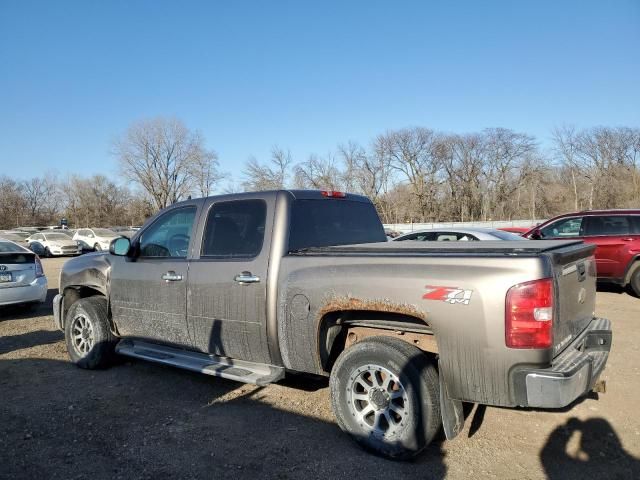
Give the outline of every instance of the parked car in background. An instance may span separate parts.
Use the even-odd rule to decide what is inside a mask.
[[[497,229],[468,227],[469,228],[449,228],[420,230],[405,234],[393,239],[393,241],[404,241],[408,240],[421,241],[474,241],[507,240],[525,240],[524,238],[516,234],[502,231]]]
[[[523,236],[530,239],[578,239],[596,246],[595,254],[598,280],[631,287],[635,294],[640,296],[640,210],[590,210],[557,216],[530,230]]]
[[[24,232],[12,231],[2,231],[0,234],[1,239],[9,240],[22,246],[26,246],[29,244],[26,240],[29,236],[29,234]]]
[[[41,303],[46,300],[48,285],[40,260],[37,255],[26,248],[11,241],[0,239],[0,306],[19,304],[31,305]]]
[[[109,249],[109,245],[113,239],[118,238],[120,235],[112,230],[103,228],[79,228],[73,236],[73,239],[79,242],[84,250],[100,251]]]
[[[80,244],[64,233],[57,231],[42,231],[34,234],[27,238],[29,249],[38,254],[47,257],[53,256],[72,255],[82,254],[82,250]]]
[[[531,228],[532,227],[501,227],[497,229],[499,230],[516,234],[520,235],[524,235],[523,234],[528,232]]]

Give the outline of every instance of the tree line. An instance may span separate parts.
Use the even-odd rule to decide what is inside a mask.
[[[463,134],[442,132],[422,127],[391,130],[380,134],[364,145],[351,141],[341,144],[325,155],[312,154],[304,159],[294,159],[289,149],[275,146],[268,159],[248,158],[238,178],[221,172],[216,152],[206,148],[202,133],[189,130],[179,119],[155,118],[133,124],[111,145],[122,181],[115,181],[103,175],[84,177],[74,175],[61,179],[49,173],[23,182],[0,176],[0,228],[30,225],[56,224],[64,216],[72,226],[137,225],[160,209],[191,196],[206,196],[216,192],[228,193],[289,188],[341,190],[363,194],[372,199],[384,223],[533,219],[546,218],[566,211],[600,208],[640,207],[640,129],[631,127],[559,128],[551,132],[549,145],[544,149],[532,135],[502,128],[494,128]]]

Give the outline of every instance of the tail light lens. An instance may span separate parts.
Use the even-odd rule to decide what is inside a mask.
[[[40,258],[36,254],[35,259],[35,274],[37,278],[39,277],[43,277],[45,276]]]
[[[515,285],[508,290],[506,298],[505,333],[506,346],[511,348],[542,349],[551,347],[553,339],[552,334],[554,298],[552,279],[547,278]]]

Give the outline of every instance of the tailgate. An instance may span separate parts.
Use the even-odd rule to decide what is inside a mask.
[[[554,357],[560,353],[570,344],[572,340],[584,330],[594,316],[595,310],[596,280],[596,266],[594,256],[595,246],[585,244],[574,244],[549,253],[553,263],[554,278],[556,285],[556,300],[553,330],[553,353]]]

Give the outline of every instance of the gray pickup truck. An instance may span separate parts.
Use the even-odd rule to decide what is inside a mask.
[[[599,378],[607,360],[612,338],[610,322],[594,316],[596,277],[593,246],[571,241],[487,242],[388,242],[373,204],[366,197],[329,191],[276,191],[217,196],[180,202],[156,214],[132,239],[118,238],[111,243],[109,251],[86,255],[66,261],[60,277],[60,293],[54,299],[55,325],[64,331],[70,360],[81,368],[104,368],[119,354],[258,385],[276,382],[290,372],[329,376],[333,407],[339,426],[367,449],[389,457],[406,458],[420,452],[443,426],[447,438],[452,438],[464,427],[463,402],[512,407],[562,408],[602,384]]]

